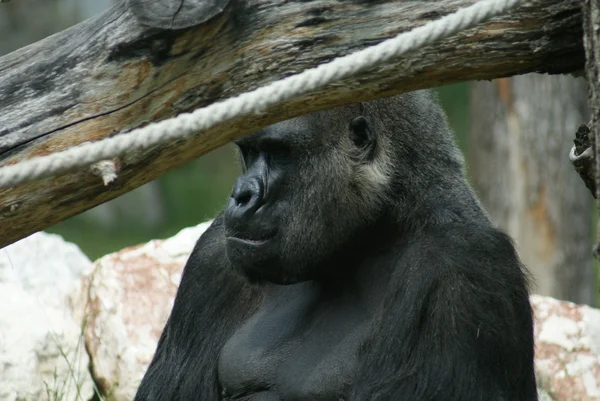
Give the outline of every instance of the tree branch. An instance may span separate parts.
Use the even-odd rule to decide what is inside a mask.
[[[141,26],[133,13],[124,2],[101,15],[32,45],[0,58],[0,162],[5,164],[65,149],[87,141],[94,141],[228,98],[376,43],[471,4],[474,0],[451,0],[417,3],[398,0],[384,0],[366,6],[360,2],[277,0],[261,0],[256,2],[235,1],[207,22],[187,29],[169,30]],[[241,119],[222,124],[194,138],[161,145],[147,151],[134,152],[114,162],[119,175],[106,186],[92,169],[85,169],[0,191],[0,222],[6,229],[0,232],[0,247],[133,189],[231,140],[275,122],[324,108],[468,80],[494,78],[529,72],[562,73],[581,69],[583,65],[580,4],[578,0],[537,0],[492,21],[409,55],[395,63],[378,66],[356,78],[333,84],[322,90],[280,104],[251,119]],[[179,26],[184,26],[190,21],[182,19]]]

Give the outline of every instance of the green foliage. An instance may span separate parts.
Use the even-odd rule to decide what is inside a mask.
[[[469,117],[469,83],[459,84],[441,87],[437,89],[439,95],[440,101],[444,108],[448,116],[448,120],[455,132],[459,144],[463,152],[468,153]]]

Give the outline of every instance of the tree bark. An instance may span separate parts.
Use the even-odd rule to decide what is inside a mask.
[[[580,303],[595,304],[596,297],[593,260],[591,256],[592,242],[592,199],[583,183],[572,170],[568,157],[575,130],[583,122],[588,122],[585,81],[568,76],[548,77],[533,74],[525,76],[474,84],[472,89],[471,172],[473,183],[493,221],[515,239],[522,259],[534,277],[534,292]]]
[[[584,0],[583,5],[583,17],[584,39],[586,58],[586,75],[588,83],[588,101],[590,110],[591,118],[589,125],[592,154],[594,159],[595,168],[593,172],[595,175],[595,186],[597,206],[600,210],[600,103],[600,0]],[[600,243],[597,243],[594,251],[596,258],[600,260]],[[597,239],[600,240],[600,220],[597,229]]]
[[[89,141],[94,141],[228,98],[376,43],[470,4],[475,0],[451,0],[419,3],[396,0],[382,0],[366,7],[363,3],[322,0],[317,2],[262,0],[258,2],[234,2],[208,22],[188,29],[168,30],[141,26],[124,2],[101,15],[37,43],[0,58],[0,164],[7,164],[61,150]],[[133,189],[231,140],[275,122],[320,109],[471,79],[488,79],[533,71],[559,73],[580,69],[583,65],[579,0],[534,0],[506,15],[434,45],[428,46],[391,64],[381,65],[356,77],[269,108],[261,115],[222,124],[194,138],[164,144],[149,150],[133,152],[116,161],[120,170],[117,180],[106,187],[88,168],[0,191],[0,224],[11,229],[0,231],[0,247]]]

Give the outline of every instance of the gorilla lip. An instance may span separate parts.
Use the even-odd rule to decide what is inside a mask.
[[[235,236],[227,236],[226,239],[245,244],[250,245],[256,246],[265,244],[266,243],[271,240],[274,236],[274,235],[263,239],[259,239],[243,238]]]

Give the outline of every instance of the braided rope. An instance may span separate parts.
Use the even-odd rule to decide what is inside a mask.
[[[260,112],[270,106],[323,87],[335,81],[355,75],[364,70],[454,34],[505,12],[525,2],[527,0],[483,0],[465,8],[373,46],[307,70],[260,88],[188,113],[181,114],[176,117],[164,120],[130,132],[95,142],[85,144],[45,156],[37,157],[0,168],[0,188],[14,186],[20,183],[58,174],[78,167],[87,166],[100,161],[110,159],[137,149],[150,147],[165,141],[185,138],[201,132],[218,124],[238,117]]]

